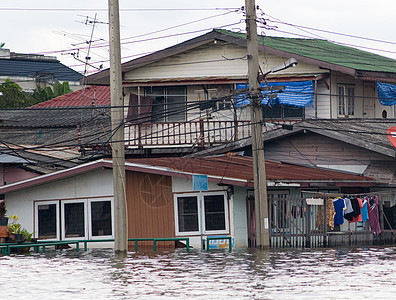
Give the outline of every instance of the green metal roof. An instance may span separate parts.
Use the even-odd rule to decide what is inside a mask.
[[[363,71],[386,72],[396,73],[396,60],[371,53],[329,42],[329,41],[317,39],[311,39],[291,38],[264,36],[258,36],[258,43],[261,45],[298,55],[328,63]],[[216,29],[213,31],[237,38],[246,39],[246,34],[242,33],[238,33],[221,29]]]

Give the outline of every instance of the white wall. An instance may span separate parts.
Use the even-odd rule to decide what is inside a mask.
[[[235,187],[234,191],[234,195],[231,196],[228,202],[229,214],[230,235],[234,240],[234,246],[239,248],[240,247],[246,247],[248,246],[246,205],[246,197],[247,193],[246,188],[242,187]],[[180,178],[172,177],[172,189],[173,193],[180,193],[189,192],[198,193],[193,191],[192,180],[189,178]],[[226,187],[219,186],[216,184],[209,182],[208,185],[208,192],[215,191],[224,191]],[[193,247],[200,248],[200,236],[190,236],[190,243]]]
[[[209,77],[207,76],[234,78],[247,78],[248,71],[246,58],[247,52],[245,47],[229,44],[224,44],[220,42],[214,43],[213,42],[197,48],[162,60],[126,73],[124,81],[141,81],[157,79]],[[259,59],[260,65],[265,72],[283,64],[288,58],[279,57],[267,53],[259,52]],[[278,76],[284,74],[317,74],[326,73],[327,71],[311,65],[299,63],[297,67],[275,73]],[[269,78],[273,75],[268,75]]]
[[[34,232],[34,201],[43,200],[57,200],[109,196],[113,196],[112,177],[112,170],[105,169],[91,172],[55,182],[41,185],[22,190],[17,192],[6,194],[5,198],[7,205],[7,215],[18,215],[20,224],[30,232]]]

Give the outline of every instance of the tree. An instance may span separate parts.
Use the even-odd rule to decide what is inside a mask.
[[[48,87],[42,88],[38,85],[32,94],[23,91],[23,89],[16,83],[9,79],[6,79],[5,82],[0,85],[0,109],[19,108],[29,107],[34,105],[71,92],[68,81],[62,83],[58,82],[54,84],[52,88]]]
[[[54,84],[52,88],[50,87],[41,88],[38,84],[33,94],[33,98],[35,99],[36,103],[40,103],[51,99],[71,92],[71,90],[68,82],[64,82],[62,83],[58,82]]]
[[[1,91],[0,100],[0,109],[9,108],[20,108],[27,107],[32,105],[34,99],[28,93],[24,92],[20,86],[16,83],[10,80],[11,79],[6,79],[5,82],[0,85],[0,93]]]

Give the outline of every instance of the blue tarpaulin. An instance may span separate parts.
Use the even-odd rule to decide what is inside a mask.
[[[378,82],[377,83],[377,88],[379,100],[379,102],[383,105],[391,106],[396,104],[396,85]]]
[[[279,91],[275,90],[277,95],[276,99],[272,99],[271,101],[277,101],[281,104],[285,104],[299,107],[303,107],[313,104],[313,94],[314,96],[313,81],[302,81],[300,82],[269,82],[268,86],[285,86],[285,90]],[[242,106],[249,105],[250,101],[251,100],[242,95],[236,99],[235,104],[238,107]],[[265,105],[268,103],[269,99],[268,95],[271,93],[266,90],[263,94],[262,104]],[[237,84],[237,89],[246,89],[246,84]],[[261,83],[261,87],[267,87],[266,83]]]

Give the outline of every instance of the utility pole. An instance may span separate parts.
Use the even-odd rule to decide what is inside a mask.
[[[248,55],[248,66],[249,88],[249,92],[251,104],[251,121],[252,143],[253,170],[254,176],[255,213],[256,242],[256,246],[262,248],[268,248],[270,244],[268,208],[266,176],[264,150],[263,131],[262,125],[263,123],[263,116],[261,102],[261,96],[259,78],[258,44],[257,37],[256,10],[255,0],[245,0],[246,14],[247,47]]]
[[[115,252],[127,252],[128,247],[127,240],[127,217],[126,204],[125,181],[125,169],[124,116],[122,87],[120,36],[119,5],[119,0],[108,0],[109,14],[109,30],[110,52],[110,78],[111,100],[111,122],[112,134],[111,143],[112,149],[113,171],[114,208],[114,233],[115,241],[114,248]]]

